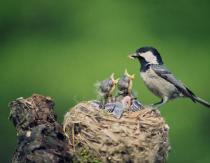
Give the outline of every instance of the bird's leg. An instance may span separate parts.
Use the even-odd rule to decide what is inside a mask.
[[[153,107],[154,105],[155,109],[159,109],[158,108],[166,103],[167,103],[168,99],[168,97],[163,97],[165,98],[161,98],[163,99],[159,102],[152,105]]]
[[[155,106],[160,104],[163,103],[163,99],[160,99],[162,100],[156,103],[152,104],[152,106]]]

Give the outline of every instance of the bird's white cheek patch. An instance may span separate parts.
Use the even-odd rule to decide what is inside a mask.
[[[156,56],[153,56],[155,55],[151,52],[149,51],[147,52],[139,54],[149,63],[156,64],[158,64]]]

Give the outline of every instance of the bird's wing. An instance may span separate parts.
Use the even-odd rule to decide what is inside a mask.
[[[161,77],[175,86],[183,95],[188,97],[192,99],[195,102],[194,96],[196,95],[184,85],[181,81],[176,79],[175,77],[165,66],[161,65],[151,65],[152,70],[159,76]]]

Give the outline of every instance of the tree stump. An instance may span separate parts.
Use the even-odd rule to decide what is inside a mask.
[[[50,97],[46,97],[39,95],[34,94],[33,96],[26,99],[20,98],[10,103],[9,105],[11,109],[10,114],[10,119],[13,123],[16,128],[18,141],[18,144],[12,160],[13,163],[31,163],[29,162],[38,163],[48,163],[69,162],[73,162],[73,157],[70,153],[70,148],[69,150],[68,142],[63,132],[62,127],[56,120],[56,116],[53,110],[54,103]]]

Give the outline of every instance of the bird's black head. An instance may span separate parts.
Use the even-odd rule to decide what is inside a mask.
[[[163,63],[162,59],[158,51],[156,51],[158,50],[152,47],[143,47],[138,49],[137,49],[135,54],[130,55],[130,58],[134,59],[138,59],[140,62],[142,66],[147,65],[153,64],[157,64],[162,65]]]

